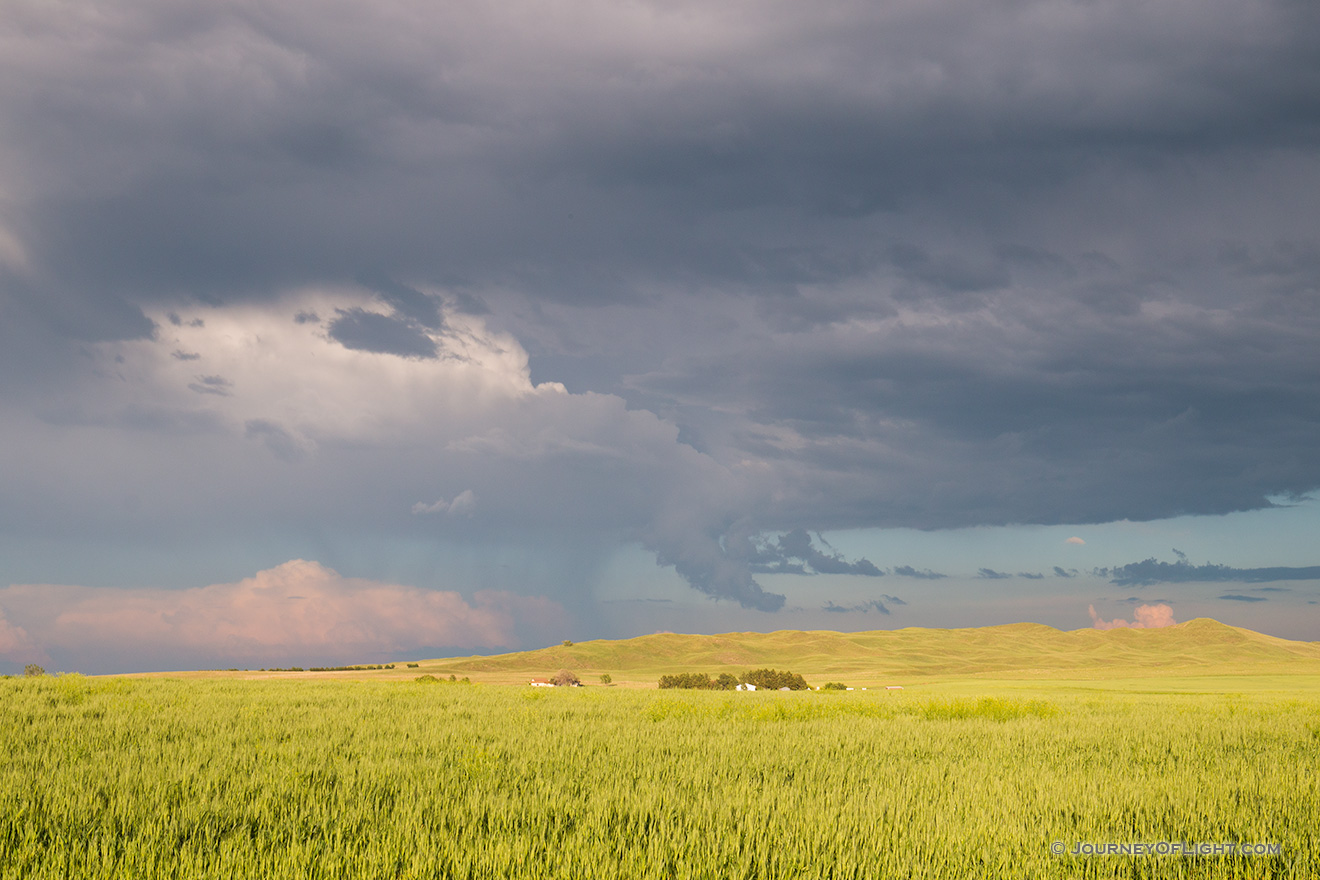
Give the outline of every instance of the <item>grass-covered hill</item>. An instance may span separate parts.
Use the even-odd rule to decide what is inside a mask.
[[[654,681],[661,674],[686,671],[733,672],[766,666],[804,673],[809,679],[846,678],[864,683],[917,678],[982,676],[992,678],[1101,678],[1155,675],[1193,675],[1297,673],[1320,674],[1320,643],[1288,641],[1201,618],[1166,628],[1062,631],[1045,625],[1026,623],[970,629],[907,629],[853,633],[826,631],[794,631],[731,633],[717,635],[657,634],[617,641],[599,640],[502,655],[424,662],[425,670],[497,680],[542,675],[567,668],[583,676],[607,672],[617,678]]]

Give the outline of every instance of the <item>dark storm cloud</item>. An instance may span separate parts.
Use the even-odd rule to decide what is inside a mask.
[[[330,337],[347,348],[396,355],[402,357],[433,358],[437,357],[437,347],[434,341],[419,328],[415,322],[355,308],[337,311],[337,317],[331,321],[328,330]]]
[[[27,6],[31,53],[11,53],[5,68],[9,144],[35,175],[29,219],[39,254],[77,278],[97,276],[152,290],[256,291],[278,283],[361,275],[363,266],[444,282],[540,279],[548,296],[591,301],[622,295],[641,277],[707,278],[780,288],[890,265],[918,287],[959,295],[1005,285],[1008,268],[965,248],[902,237],[868,253],[868,219],[925,202],[941,211],[1003,212],[1006,186],[1034,195],[1096,167],[1244,149],[1310,147],[1315,136],[1320,66],[1312,53],[1316,12],[1299,3],[1217,3],[1200,10],[1194,27],[1161,4],[1074,5],[946,2],[911,8],[837,2],[828,16],[793,4],[650,8],[644,22],[625,10],[514,8],[507,14],[398,2],[343,10],[331,20],[309,3],[269,7],[199,6],[183,15],[167,3],[142,1],[117,6],[111,21],[83,30],[94,49],[72,57],[39,51],[80,23]],[[1241,266],[1272,271],[1269,260],[1242,257]],[[827,225],[785,247],[817,219]]]
[[[428,329],[437,330],[443,326],[443,320],[438,299],[399,282],[380,272],[359,273],[358,281],[375,292],[392,307],[397,315],[415,322]]]
[[[1193,565],[1184,558],[1171,564],[1151,558],[1142,561],[1097,571],[1098,575],[1111,578],[1111,583],[1118,585],[1149,585],[1160,583],[1220,582],[1259,583],[1283,581],[1320,579],[1320,566],[1240,568],[1217,564]]]
[[[1267,601],[1266,597],[1254,596],[1249,596],[1233,594],[1226,594],[1218,597],[1219,599],[1252,603],[1257,602],[1262,602]]]
[[[759,585],[745,566],[727,558],[713,542],[696,547],[684,546],[680,552],[670,553],[663,549],[657,550],[657,562],[662,565],[671,565],[694,589],[716,598],[730,599],[749,609],[772,612],[781,610],[786,600],[783,595],[766,591]]]
[[[632,410],[651,410],[738,486],[714,499],[705,492],[708,470],[674,455],[664,506],[640,491],[622,519],[699,591],[771,611],[784,601],[755,582],[756,572],[883,574],[874,564],[817,549],[806,529],[1096,522],[1248,510],[1320,487],[1320,218],[1320,6],[1283,0],[1210,0],[1191,11],[1169,0],[792,4],[788,3],[470,6],[388,1],[326,10],[308,3],[190,5],[134,0],[107,8],[11,3],[0,35],[0,393],[35,401],[85,367],[79,346],[187,330],[186,307],[272,300],[304,288],[369,289],[390,313],[346,306],[327,318],[328,337],[351,349],[434,360],[445,303],[511,334],[530,354],[535,379],[625,396]],[[302,448],[272,420],[245,432],[284,459]],[[518,516],[555,528],[563,498],[528,498]],[[212,398],[230,390],[201,376],[188,387]],[[289,311],[299,323],[319,324],[329,312]],[[941,578],[903,565],[894,575]]]
[[[812,539],[805,529],[800,528],[779,536],[774,544],[744,542],[742,552],[750,570],[756,573],[801,574],[844,574],[880,577],[885,573],[867,559],[863,558],[850,562],[837,552],[827,554],[814,546]]]

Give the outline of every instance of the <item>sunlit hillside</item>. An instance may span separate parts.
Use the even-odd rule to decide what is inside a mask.
[[[502,655],[425,662],[422,666],[459,675],[538,674],[566,667],[581,674],[609,673],[637,679],[690,670],[714,673],[766,666],[791,669],[811,677],[849,677],[862,681],[924,677],[1010,677],[1082,678],[1168,674],[1320,673],[1320,643],[1288,641],[1202,618],[1166,628],[1062,631],[1044,625],[1027,623],[968,629],[907,629],[853,633],[826,631],[788,631],[710,635],[658,634],[617,641],[599,640]]]

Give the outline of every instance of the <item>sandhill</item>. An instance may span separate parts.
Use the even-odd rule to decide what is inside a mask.
[[[541,674],[565,667],[583,674],[608,672],[637,679],[684,671],[738,671],[756,667],[788,668],[815,678],[840,677],[871,681],[939,677],[1046,678],[1092,678],[1229,674],[1320,673],[1320,643],[1289,641],[1202,618],[1165,628],[1062,631],[1045,625],[1028,623],[965,629],[907,629],[850,633],[815,631],[744,632],[707,635],[663,633],[616,641],[598,640],[501,655],[425,662],[428,669],[491,679]]]

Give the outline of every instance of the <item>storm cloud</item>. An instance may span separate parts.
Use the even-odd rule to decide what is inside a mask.
[[[768,613],[786,598],[758,580],[781,574],[883,576],[885,568],[823,545],[822,530],[1108,523],[1270,508],[1320,488],[1320,6],[1288,0],[972,2],[697,3],[436,5],[410,0],[324,7],[307,2],[190,4],[143,0],[96,6],[16,0],[0,22],[0,448],[0,526],[5,537],[58,544],[300,540],[387,550],[396,541],[550,543],[602,556],[623,542],[644,547],[701,593]],[[1313,579],[1315,569],[1238,569],[1149,561],[1113,568],[1113,582]],[[944,575],[903,564],[889,573],[933,582]]]

